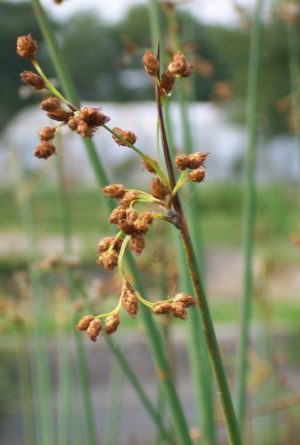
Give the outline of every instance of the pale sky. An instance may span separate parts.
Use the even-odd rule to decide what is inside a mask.
[[[41,0],[41,2],[52,15],[56,18],[60,18],[64,19],[69,17],[72,13],[80,11],[88,11],[98,13],[105,19],[111,21],[119,21],[131,5],[138,4],[146,4],[147,0],[66,0],[60,5],[56,5],[53,0]],[[206,22],[223,24],[232,26],[238,23],[237,15],[233,7],[233,0],[187,0],[180,8],[188,10],[197,17]],[[243,7],[249,8],[253,7],[255,0],[237,0],[237,3]]]

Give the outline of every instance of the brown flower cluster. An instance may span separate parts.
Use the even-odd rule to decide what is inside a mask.
[[[122,245],[123,240],[118,237],[107,237],[102,239],[98,245],[98,250],[99,256],[96,263],[102,265],[105,270],[112,270],[117,266],[118,262],[119,253]]]
[[[175,164],[178,169],[182,170],[190,169],[192,170],[189,175],[189,179],[194,182],[202,182],[205,177],[205,172],[204,163],[209,153],[197,152],[189,155],[180,154],[176,156],[175,160]]]
[[[122,305],[129,315],[134,318],[136,315],[138,311],[138,298],[134,289],[131,284],[127,281],[126,280],[122,287],[121,292],[121,297]]]
[[[89,338],[90,338],[94,343],[102,330],[102,324],[99,318],[95,317],[91,315],[86,315],[81,318],[77,324],[77,331],[86,331]],[[106,317],[104,324],[105,332],[108,336],[109,335],[115,332],[120,324],[120,320],[118,315],[113,314]]]
[[[177,318],[185,320],[187,319],[187,309],[195,305],[196,303],[194,299],[190,295],[183,293],[178,293],[173,299],[169,300],[162,300],[157,302],[153,304],[152,308],[152,312],[157,315],[161,315],[170,314]]]
[[[172,91],[175,81],[177,77],[189,77],[192,73],[193,67],[193,63],[187,63],[184,55],[180,52],[174,54],[172,60],[169,64],[167,69],[159,77],[159,61],[150,49],[147,49],[144,54],[142,61],[145,71],[151,76],[156,77],[158,82],[160,95],[162,96],[167,95]]]
[[[113,134],[113,138],[116,143],[121,146],[126,146],[129,144],[128,143],[132,145],[136,142],[137,138],[135,134],[131,131],[125,131],[117,127],[115,127],[111,130],[116,134]]]

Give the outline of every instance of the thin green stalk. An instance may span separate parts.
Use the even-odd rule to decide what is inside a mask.
[[[179,441],[187,445],[191,445],[191,441],[186,420],[182,408],[180,401],[171,378],[168,364],[161,342],[161,338],[157,327],[149,310],[142,305],[140,312],[144,323],[152,354],[155,364],[170,411],[172,419],[173,426]],[[74,88],[70,86],[71,84],[70,76],[68,75],[60,49],[57,43],[50,24],[40,4],[39,0],[32,0],[35,14],[44,36],[47,43],[51,49],[50,53],[53,64],[62,85],[65,94],[71,102],[77,104],[77,98],[74,92]],[[84,140],[91,164],[98,183],[101,187],[107,185],[107,178],[104,170],[93,143],[90,139],[86,138]],[[128,254],[126,256],[138,292],[143,295],[146,294],[142,284],[141,278],[134,261],[132,255]],[[106,201],[110,210],[111,206],[110,201]]]
[[[122,387],[122,371],[115,361],[112,364],[112,369],[110,373],[109,390],[110,399],[109,402],[107,412],[106,430],[105,437],[105,445],[115,445],[118,441],[118,436],[119,430],[117,427],[119,421],[121,404],[120,406],[120,394]]]
[[[237,358],[238,362],[236,374],[236,405],[237,415],[241,430],[243,431],[244,427],[246,412],[246,402],[247,390],[246,386],[247,378],[247,352],[249,340],[249,332],[251,312],[252,274],[253,250],[253,235],[255,219],[255,195],[256,191],[255,176],[255,171],[257,144],[257,120],[256,116],[257,110],[258,83],[259,69],[259,58],[261,42],[261,15],[263,4],[263,0],[257,0],[256,5],[254,21],[252,26],[251,35],[249,61],[249,72],[247,102],[247,122],[248,138],[245,193],[244,212],[244,235],[243,244],[244,260],[243,283],[243,295],[241,307],[241,311],[239,341],[237,351]]]

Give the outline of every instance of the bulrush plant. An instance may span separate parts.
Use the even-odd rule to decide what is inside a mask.
[[[95,132],[100,128],[111,133],[113,140],[121,147],[128,147],[140,156],[144,168],[153,176],[149,192],[136,189],[130,189],[121,184],[112,184],[104,187],[103,192],[107,197],[118,200],[118,204],[111,212],[109,222],[116,227],[116,235],[105,238],[99,242],[97,263],[107,271],[117,268],[122,280],[119,299],[115,308],[109,312],[97,315],[86,315],[78,321],[77,330],[86,331],[89,338],[94,342],[102,331],[109,335],[118,329],[120,322],[119,314],[122,308],[132,317],[136,317],[140,304],[156,315],[166,314],[183,320],[187,319],[187,310],[196,305],[200,310],[202,326],[221,398],[230,443],[240,445],[241,441],[230,394],[200,274],[185,215],[178,193],[186,183],[203,182],[205,175],[205,163],[208,153],[199,152],[186,155],[178,155],[173,166],[164,121],[163,105],[171,94],[178,78],[191,76],[193,65],[187,62],[185,56],[180,52],[174,53],[165,71],[161,70],[159,52],[155,55],[151,50],[146,50],[142,62],[146,72],[153,80],[155,90],[159,128],[166,169],[166,173],[158,160],[154,159],[135,146],[137,138],[133,131],[108,127],[109,118],[101,109],[88,106],[80,108],[74,105],[55,88],[44,73],[36,58],[37,46],[31,35],[19,37],[17,41],[17,53],[22,57],[28,58],[38,73],[28,72],[20,74],[22,81],[37,89],[41,89],[42,84],[49,96],[41,102],[41,107],[50,119],[59,123],[50,127],[42,128],[39,134],[40,142],[33,153],[39,158],[48,159],[57,152],[53,140],[57,132],[64,126],[84,138],[92,138]],[[129,278],[125,265],[124,254],[129,249],[137,256],[141,255],[146,245],[147,233],[154,228],[158,220],[172,225],[179,233],[183,244],[187,265],[193,286],[195,297],[182,292],[160,301],[149,301],[135,289]],[[177,180],[174,167],[181,171]]]

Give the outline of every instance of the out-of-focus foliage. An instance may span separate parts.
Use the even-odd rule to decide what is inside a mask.
[[[129,10],[121,22],[113,25],[105,23],[97,15],[87,14],[74,16],[66,22],[56,24],[56,29],[63,47],[63,51],[79,94],[83,100],[108,101],[146,100],[152,98],[151,82],[143,72],[140,61],[145,48],[150,46],[150,28],[147,8],[143,6],[136,6]],[[233,99],[245,100],[247,88],[249,30],[203,25],[187,14],[179,14],[178,20],[182,43],[189,53],[193,52],[197,60],[193,82],[193,98],[198,101],[207,101],[213,99],[216,82],[222,81],[228,82],[232,91]],[[30,66],[15,55],[15,41],[17,35],[31,33],[39,41],[40,35],[29,4],[1,2],[0,31],[2,64],[0,89],[1,99],[1,108],[0,127],[4,125],[10,116],[23,105],[27,105],[33,98],[21,101],[18,94],[20,84],[18,73]],[[285,25],[277,19],[265,24],[263,36],[262,55],[262,66],[260,78],[259,110],[265,117],[266,129],[270,134],[287,131],[287,116],[280,114],[276,108],[276,102],[289,94],[288,53]],[[47,52],[40,43],[39,57],[47,68]],[[244,109],[238,109],[239,118],[244,119]],[[51,75],[53,70],[48,66],[47,72]],[[166,24],[166,18],[163,14],[161,18]]]

